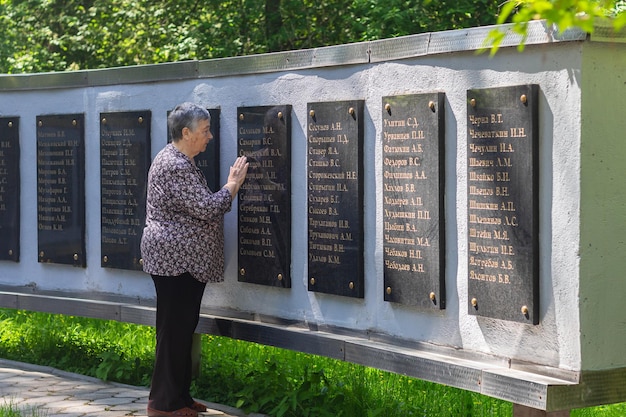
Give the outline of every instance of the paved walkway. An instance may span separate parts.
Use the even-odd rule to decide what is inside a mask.
[[[72,417],[97,417],[146,416],[146,408],[149,394],[148,389],[116,383],[105,382],[99,379],[61,371],[53,368],[0,359],[0,406],[9,406],[22,412],[24,417],[51,417],[55,416]],[[199,413],[204,416],[237,417],[263,417],[258,414],[247,415],[241,411],[227,406],[204,402],[209,409],[206,413]]]

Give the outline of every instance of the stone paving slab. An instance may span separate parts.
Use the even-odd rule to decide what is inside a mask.
[[[0,406],[9,405],[22,411],[36,410],[39,417],[118,417],[127,416],[146,417],[146,410],[149,392],[147,388],[103,381],[99,379],[58,370],[53,368],[0,359]],[[204,402],[209,409],[206,413],[200,413],[201,416],[238,417],[266,417],[259,414],[246,414],[235,408],[217,404]]]

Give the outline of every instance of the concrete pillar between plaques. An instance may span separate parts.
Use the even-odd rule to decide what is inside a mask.
[[[570,417],[570,410],[564,410],[549,412],[517,404],[513,404],[513,417]]]

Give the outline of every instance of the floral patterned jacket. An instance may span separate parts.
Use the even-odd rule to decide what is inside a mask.
[[[188,157],[169,143],[161,150],[152,163],[148,176],[146,223],[141,242],[141,249],[144,271],[154,275],[175,276],[188,272],[197,280],[203,282],[220,282],[224,280],[224,236],[223,215],[231,209],[232,199],[229,191],[223,188],[213,194],[209,188],[203,174]]]

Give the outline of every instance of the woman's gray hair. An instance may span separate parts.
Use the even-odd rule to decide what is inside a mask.
[[[170,113],[168,117],[168,127],[171,138],[173,142],[176,142],[182,138],[182,130],[186,127],[194,131],[199,121],[206,120],[211,121],[210,115],[207,109],[190,102],[185,102],[176,106]]]

